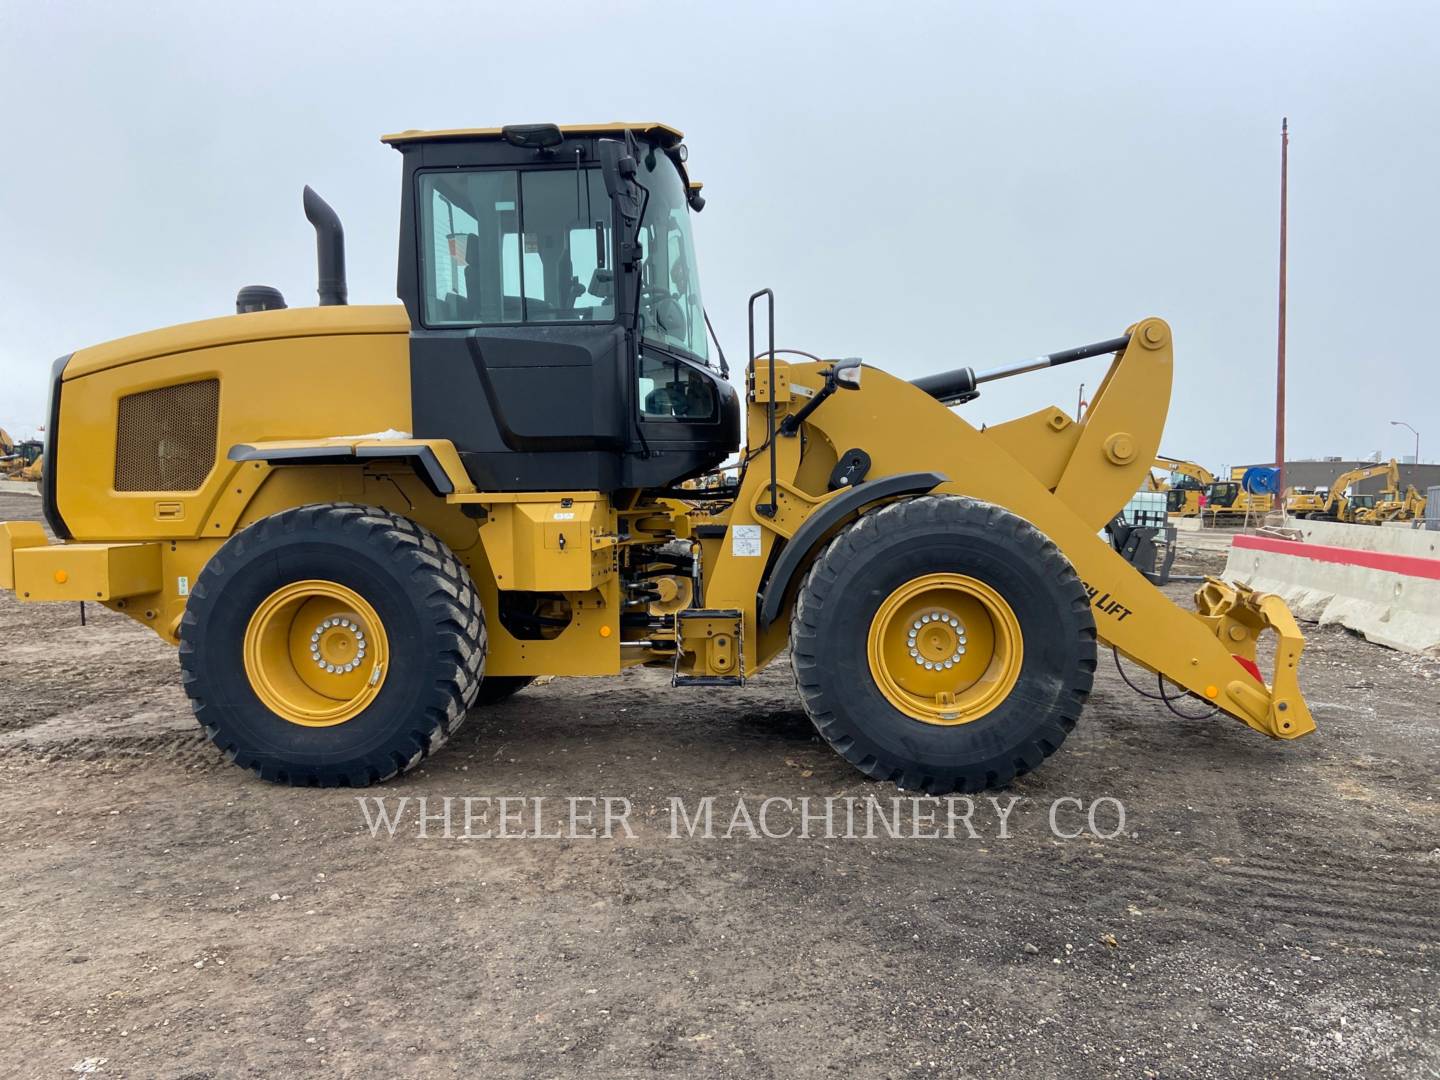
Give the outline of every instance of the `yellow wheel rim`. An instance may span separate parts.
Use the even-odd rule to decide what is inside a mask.
[[[979,580],[959,574],[937,573],[914,578],[891,593],[877,610],[869,630],[867,648],[869,666],[874,682],[889,702],[906,715],[925,723],[950,726],[976,721],[997,707],[1014,688],[1022,666],[1023,646],[1019,623],[1011,607],[994,589]]]
[[[388,667],[388,637],[372,605],[352,589],[329,581],[309,580],[290,584],[272,593],[258,608],[248,623],[244,638],[244,665],[251,687],[262,702],[277,715],[291,723],[312,727],[334,726],[356,717],[380,694]]]

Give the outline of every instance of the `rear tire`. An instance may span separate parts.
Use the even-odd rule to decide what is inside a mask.
[[[535,676],[486,676],[482,681],[474,704],[478,707],[488,706],[501,703],[527,687],[534,681]]]
[[[229,760],[267,780],[301,786],[364,786],[404,772],[438,749],[462,722],[482,683],[487,637],[479,596],[465,567],[436,535],[407,519],[378,508],[349,504],[321,504],[284,511],[253,524],[227,541],[206,565],[192,588],[180,629],[182,679],[198,722]]]
[[[1060,746],[1077,721],[1092,686],[1096,660],[1096,635],[1087,592],[1060,549],[1027,521],[995,505],[962,497],[932,496],[896,502],[867,514],[841,532],[817,559],[800,590],[791,622],[792,665],[804,706],[816,728],[840,755],[871,777],[935,795],[1000,787],[1037,766]],[[926,666],[926,644],[937,647],[933,673]]]

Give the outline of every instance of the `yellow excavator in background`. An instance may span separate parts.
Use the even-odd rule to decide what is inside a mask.
[[[1154,460],[1154,467],[1168,470],[1169,479],[1165,486],[1154,489],[1167,491],[1167,509],[1171,515],[1182,517],[1195,517],[1201,513],[1201,498],[1215,481],[1214,475],[1197,463],[1158,455]]]
[[[1286,511],[1300,518],[1337,521],[1349,523],[1375,523],[1374,514],[1378,504],[1399,501],[1399,473],[1397,461],[1392,458],[1387,464],[1377,464],[1348,471],[1340,475],[1331,483],[1328,494],[1317,510],[1300,504],[1296,496],[1287,497]],[[1359,482],[1378,476],[1387,476],[1387,484],[1378,501],[1374,494],[1347,494],[1347,489]]]

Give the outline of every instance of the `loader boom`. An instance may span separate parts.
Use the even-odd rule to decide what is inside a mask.
[[[725,550],[732,549],[736,528],[758,528],[763,542],[757,560],[706,560],[706,607],[739,607],[762,586],[761,572],[773,546],[783,546],[835,494],[815,490],[814,483],[848,447],[863,447],[875,477],[937,473],[945,478],[933,490],[1004,506],[1033,523],[1063,551],[1084,582],[1101,642],[1260,732],[1292,739],[1315,727],[1294,678],[1303,639],[1283,605],[1212,580],[1199,591],[1199,612],[1183,612],[1096,534],[1140,487],[1157,451],[1171,388],[1172,352],[1169,327],[1157,318],[1133,325],[1082,420],[1076,422],[1056,406],[978,431],[918,385],[867,367],[860,392],[835,394],[807,420],[807,438],[764,440],[769,393],[762,363],[749,410],[750,460],[760,466],[773,456],[778,476],[778,510],[770,516],[767,468],[748,468],[728,516]],[[811,398],[824,384],[823,364],[776,364],[782,412]],[[763,667],[786,643],[785,627],[778,622],[745,635],[747,672]],[[1282,646],[1272,689],[1254,673],[1255,642],[1265,630],[1275,630]],[[905,425],[875,425],[874,416],[903,416]]]

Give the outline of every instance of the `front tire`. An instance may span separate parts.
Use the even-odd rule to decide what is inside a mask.
[[[1025,520],[995,505],[961,497],[932,496],[891,503],[844,529],[815,562],[798,595],[791,623],[792,664],[804,706],[819,732],[840,755],[871,777],[935,795],[1000,787],[1034,768],[1059,747],[1077,721],[1093,682],[1096,653],[1095,628],[1085,588],[1057,546]]]
[[[182,679],[199,724],[230,760],[267,780],[301,786],[364,786],[403,773],[440,747],[464,719],[482,683],[487,637],[479,596],[465,567],[436,535],[407,519],[378,508],[349,504],[322,504],[287,510],[253,524],[227,541],[206,565],[192,588],[179,635]]]

